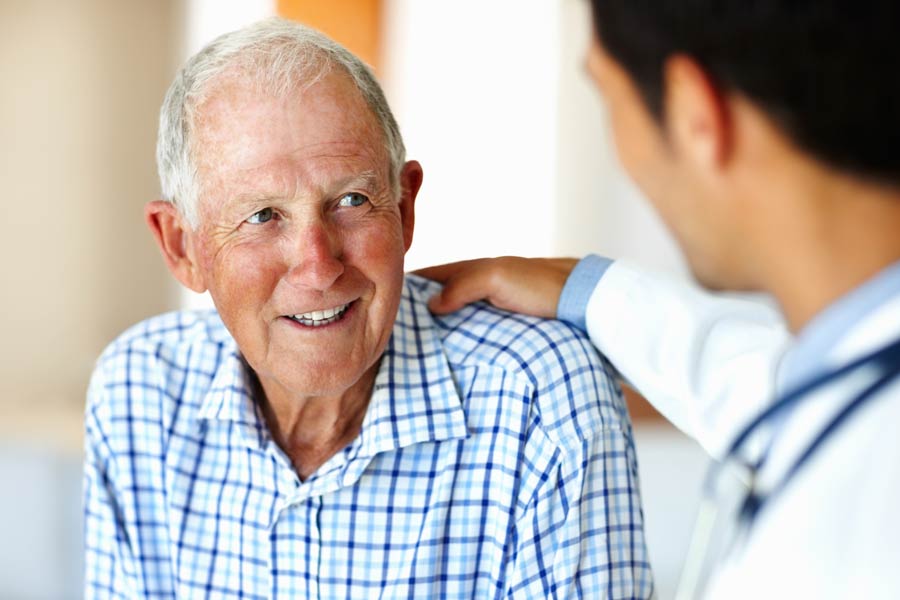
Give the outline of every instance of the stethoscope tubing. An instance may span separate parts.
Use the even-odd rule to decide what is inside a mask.
[[[676,598],[680,600],[697,598],[707,566],[709,544],[712,539],[718,514],[715,498],[716,482],[723,466],[732,461],[743,462],[754,474],[765,464],[768,450],[754,463],[739,460],[742,448],[759,429],[803,401],[814,397],[813,392],[866,366],[878,366],[881,370],[880,376],[843,407],[806,448],[788,470],[785,476],[765,496],[756,492],[752,483],[738,514],[739,524],[748,532],[762,509],[766,506],[794,480],[796,475],[828,440],[883,388],[900,374],[900,337],[891,343],[837,368],[817,376],[784,395],[750,422],[735,438],[722,461],[712,465],[707,475],[704,487],[704,497],[701,503]]]
[[[741,517],[751,523],[763,508],[775,496],[783,491],[822,445],[835,434],[840,427],[848,422],[850,417],[869,401],[880,390],[900,373],[900,338],[891,343],[844,365],[814,378],[784,396],[745,427],[732,444],[723,462],[738,459],[743,446],[754,432],[776,417],[805,400],[813,397],[812,392],[866,366],[881,366],[881,376],[851,400],[820,432],[788,470],[784,478],[765,495],[758,494],[752,488],[741,510]],[[766,451],[759,460],[750,467],[757,472],[764,464],[768,456]]]

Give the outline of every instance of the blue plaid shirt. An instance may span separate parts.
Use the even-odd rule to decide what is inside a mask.
[[[557,598],[648,598],[652,590],[632,437],[627,415],[609,368],[581,333],[561,323],[508,314],[480,304],[446,317],[432,317],[424,303],[436,284],[409,276],[391,340],[381,362],[359,437],[303,482],[269,434],[237,346],[215,313],[176,312],[144,321],[121,336],[100,358],[91,384],[86,415],[86,594],[88,598]]]

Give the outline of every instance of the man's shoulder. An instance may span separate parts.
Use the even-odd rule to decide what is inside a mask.
[[[131,423],[138,419],[144,423],[163,423],[187,405],[197,408],[214,375],[231,338],[214,310],[171,312],[147,319],[127,329],[108,345],[97,361],[88,392],[87,411],[89,417],[105,423]],[[188,418],[193,411],[187,410],[181,413],[181,418]]]
[[[620,429],[628,418],[613,370],[582,331],[564,322],[511,313],[480,301],[449,315],[433,315],[434,323],[441,337],[445,355],[453,368],[482,367],[502,370],[506,374],[525,382],[531,391],[530,400],[543,428],[554,438],[574,437],[584,439],[602,429]],[[439,284],[413,276],[408,276],[408,286],[423,302],[441,289]]]
[[[149,348],[167,347],[172,348],[194,344],[221,344],[229,341],[229,335],[216,310],[173,311],[148,318],[128,328],[110,343],[100,356],[101,363],[104,359],[126,352]]]
[[[452,364],[486,364],[525,375],[535,384],[558,378],[586,368],[606,372],[607,366],[583,331],[561,321],[540,318],[508,312],[483,302],[477,302],[449,315],[432,315],[434,323],[442,339],[445,353]],[[408,284],[419,301],[424,302],[442,287],[437,283],[414,276],[408,276]]]

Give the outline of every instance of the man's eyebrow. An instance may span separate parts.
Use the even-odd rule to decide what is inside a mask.
[[[335,193],[348,188],[358,188],[372,191],[376,191],[382,186],[381,179],[377,171],[373,170],[366,170],[348,175],[329,182],[323,182],[319,188],[321,192]],[[258,190],[256,191],[250,190],[237,193],[226,198],[223,203],[227,205],[240,205],[250,203],[260,203],[273,202],[283,199],[278,193],[274,194],[269,191]]]
[[[360,187],[368,189],[373,189],[378,187],[379,183],[379,178],[377,173],[373,170],[367,170],[339,179],[332,185],[337,188],[356,187]]]
[[[227,206],[244,205],[251,203],[265,204],[278,200],[278,196],[267,193],[258,193],[250,191],[227,196],[223,201],[223,205]]]

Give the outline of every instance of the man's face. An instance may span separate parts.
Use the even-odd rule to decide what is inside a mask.
[[[269,394],[316,396],[340,394],[354,384],[377,362],[391,334],[401,294],[404,255],[412,236],[412,207],[415,191],[400,203],[390,187],[389,162],[382,131],[363,98],[345,74],[331,73],[308,89],[279,98],[263,95],[244,80],[222,86],[202,107],[195,128],[199,179],[201,183],[200,224],[188,237],[203,284],[208,288],[222,319]]]
[[[595,34],[588,52],[587,63],[588,72],[604,98],[618,156],[623,167],[650,201],[679,243],[696,278],[710,288],[743,287],[734,278],[733,259],[735,244],[740,236],[731,234],[733,215],[727,214],[728,204],[710,184],[711,179],[672,145],[663,128],[650,112],[632,79],[622,66],[607,53]]]

